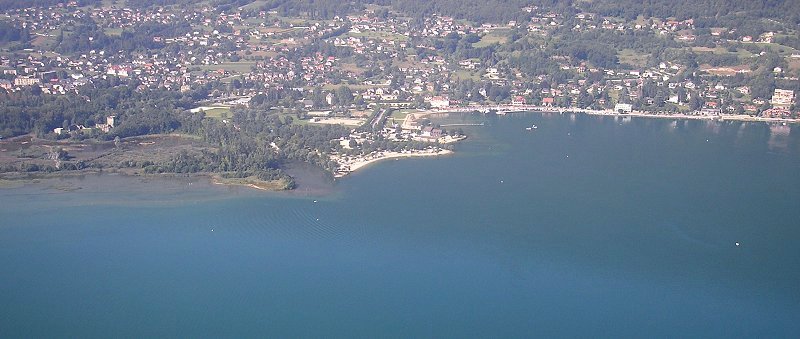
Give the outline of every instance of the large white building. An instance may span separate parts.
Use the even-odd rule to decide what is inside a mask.
[[[36,85],[40,83],[40,79],[36,78],[28,77],[16,77],[14,81],[14,85],[19,87],[22,86],[31,86]]]
[[[794,91],[792,90],[775,89],[772,98],[770,102],[774,108],[788,109],[792,105],[794,98]]]
[[[447,108],[450,106],[450,102],[449,98],[440,96],[436,96],[436,97],[431,98],[430,103],[431,107],[434,108]]]
[[[616,112],[627,113],[631,113],[632,111],[632,106],[631,104],[619,103],[615,105],[614,110]]]

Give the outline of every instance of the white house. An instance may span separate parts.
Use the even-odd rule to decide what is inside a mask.
[[[449,98],[440,96],[436,96],[436,97],[431,98],[430,103],[432,108],[447,108],[450,106],[450,102]]]
[[[615,105],[614,110],[616,112],[627,113],[631,113],[632,111],[632,106],[631,104],[619,103]]]

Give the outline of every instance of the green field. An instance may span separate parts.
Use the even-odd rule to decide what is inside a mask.
[[[401,123],[406,117],[409,113],[417,112],[419,110],[415,109],[402,109],[398,110],[394,110],[391,115],[390,118],[395,119],[397,123]]]
[[[452,78],[459,80],[462,80],[471,79],[475,81],[480,81],[480,76],[476,73],[472,72],[468,70],[458,70],[451,73]]]
[[[736,52],[730,52],[727,48],[721,47],[712,48],[702,47],[692,47],[691,50],[695,52],[702,53],[711,53],[719,55],[726,54],[735,54],[741,59],[751,57],[754,55],[745,49],[737,49]]]
[[[104,7],[110,7],[114,6],[119,8],[123,8],[127,6],[127,1],[125,0],[104,0],[102,1],[101,2],[101,6]]]
[[[734,53],[740,58],[747,58],[755,55],[743,48],[739,48],[735,53],[727,50],[727,48],[721,47],[712,48],[704,47],[692,47],[691,51],[702,53],[702,52],[718,54],[727,54]],[[756,43],[751,43],[757,46],[771,51],[777,53],[782,56],[788,56],[794,53],[798,53],[798,50],[788,46],[774,43],[764,43],[758,42]]]
[[[279,115],[282,121],[285,123],[287,117],[291,117],[292,119],[292,125],[306,125],[310,124],[309,120],[305,120],[297,118],[294,114],[288,113],[280,113]]]
[[[55,37],[46,36],[36,36],[33,40],[31,44],[36,47],[39,48],[43,49],[50,48],[50,46],[53,46],[56,40]]]
[[[800,71],[800,60],[795,59],[788,62],[788,69],[791,71]]]
[[[779,44],[773,43],[757,43],[758,45],[763,46],[764,46],[770,50],[779,54],[780,55],[785,57],[794,54],[800,53],[800,51],[797,50],[791,47]]]
[[[258,8],[266,4],[267,2],[268,1],[260,0],[256,0],[258,1],[253,1],[252,3],[242,6],[241,7],[242,10],[253,10]]]
[[[121,36],[123,31],[123,29],[121,28],[106,28],[105,30],[104,28],[104,33],[109,36]]]
[[[486,34],[481,38],[481,40],[473,44],[473,47],[477,48],[486,47],[496,43],[500,44],[504,44],[508,40],[508,36],[509,30],[507,29],[499,29]]]
[[[219,120],[231,117],[231,109],[227,107],[216,107],[202,111],[206,114],[205,115],[206,118],[217,119]]]
[[[638,67],[642,67],[645,66],[648,58],[648,54],[643,54],[634,50],[630,49],[624,49],[618,52],[619,64],[627,64]]]

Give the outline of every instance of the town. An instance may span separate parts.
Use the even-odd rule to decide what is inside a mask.
[[[667,17],[614,17],[584,10],[578,6],[565,10],[530,5],[517,8],[506,16],[516,20],[478,22],[437,13],[425,16],[414,16],[392,7],[367,4],[354,10],[324,15],[301,12],[295,15],[266,1],[244,1],[242,6],[180,5],[128,7],[124,1],[105,1],[86,4],[73,1],[46,6],[9,8],[0,17],[6,37],[0,55],[0,87],[6,97],[60,96],[97,106],[87,89],[124,87],[135,94],[172,93],[182,101],[176,109],[239,130],[242,111],[260,110],[277,116],[281,124],[310,126],[339,125],[351,130],[331,142],[333,148],[320,151],[339,160],[339,168],[348,167],[353,157],[373,157],[380,150],[361,146],[372,139],[420,143],[414,147],[438,154],[442,146],[465,138],[462,131],[440,127],[425,114],[441,112],[497,112],[547,110],[652,117],[695,117],[797,123],[800,56],[796,27],[771,20],[742,27],[723,26],[732,21]],[[13,123],[14,117],[5,117],[0,136],[6,138],[31,133],[43,138],[60,139],[79,136],[131,137],[137,109],[121,110],[116,102],[96,112],[54,113],[33,124]]]

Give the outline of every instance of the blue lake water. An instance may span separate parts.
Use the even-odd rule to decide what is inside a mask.
[[[308,183],[289,195],[221,187],[191,180],[146,180],[108,175],[45,182],[0,191],[0,337],[207,337],[234,336],[320,337],[799,337],[800,328],[800,129],[765,124],[623,119],[553,114],[521,114],[499,117],[453,116],[441,122],[485,122],[485,127],[463,127],[470,136],[450,157],[386,160],[330,184]],[[539,129],[525,131],[534,122]]]

